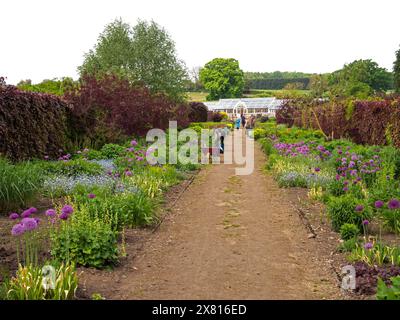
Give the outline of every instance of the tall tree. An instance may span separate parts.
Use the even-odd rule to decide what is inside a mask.
[[[187,78],[187,72],[184,62],[178,59],[176,53],[175,44],[167,32],[153,21],[149,23],[145,21],[139,21],[137,25],[133,27],[133,35],[132,50],[134,58],[131,65],[134,78],[144,83],[149,87],[151,91],[158,92],[164,92],[171,97],[178,98],[182,97],[185,91],[185,81]]]
[[[200,79],[208,93],[207,100],[216,100],[220,98],[230,98],[241,97],[244,87],[244,72],[239,68],[239,63],[236,59],[230,58],[226,59],[222,58],[215,58],[206,64],[200,71]]]
[[[84,63],[79,69],[81,76],[85,74],[94,75],[114,74],[128,79],[133,82],[140,82],[150,89],[154,93],[164,93],[174,100],[183,100],[185,89],[185,82],[187,75],[185,64],[178,59],[174,42],[166,31],[154,22],[138,21],[137,25],[133,27],[119,19],[107,25],[99,37],[96,46],[85,55]]]
[[[348,88],[363,88],[363,92],[367,88],[366,85],[370,87],[371,91],[380,92],[384,92],[392,87],[392,75],[385,68],[381,68],[378,64],[370,59],[365,60],[356,60],[349,64],[344,65],[342,69],[332,73],[329,78],[329,84],[335,88],[339,92],[344,92],[348,91]]]
[[[400,47],[399,50],[396,51],[396,59],[394,63],[393,69],[394,83],[394,88],[396,93],[400,93]]]

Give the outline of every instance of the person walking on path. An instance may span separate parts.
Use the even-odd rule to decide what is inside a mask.
[[[238,116],[235,122],[235,126],[237,130],[240,128],[241,121],[241,117]]]

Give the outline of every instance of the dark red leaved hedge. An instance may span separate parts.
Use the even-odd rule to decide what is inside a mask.
[[[363,144],[378,145],[392,144],[400,149],[400,97],[389,96],[382,99],[370,100],[345,100],[333,101],[287,100],[282,107],[277,111],[276,116],[277,124],[281,123],[293,126],[308,128],[320,129],[330,138],[348,138],[357,143]]]
[[[54,157],[60,154],[59,149],[63,149],[68,145],[66,119],[68,116],[69,111],[66,103],[59,98],[55,96],[22,91],[11,85],[5,85],[4,81],[1,81],[0,90],[0,154],[5,156],[14,161],[31,158],[42,158],[46,155]]]

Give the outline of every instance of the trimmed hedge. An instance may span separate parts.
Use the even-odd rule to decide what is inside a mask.
[[[6,85],[3,80],[0,89],[0,154],[5,156],[13,161],[31,158],[42,158],[46,155],[54,158],[60,154],[60,149],[64,149],[68,140],[66,121],[69,111],[67,104],[58,97],[52,95],[22,91],[11,85]]]
[[[287,100],[283,106],[276,112],[276,120],[278,124],[286,124],[290,127],[293,126],[305,128],[321,129],[328,138],[348,138],[356,143],[374,145],[392,145],[400,148],[400,97],[387,97],[383,99],[369,100],[342,100],[329,102],[304,100]]]

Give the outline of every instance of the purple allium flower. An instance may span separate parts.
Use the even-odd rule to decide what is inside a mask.
[[[343,182],[344,185],[348,185],[349,183],[347,180]]]
[[[318,167],[317,166],[314,170],[316,171],[314,172],[320,172],[321,169]]]
[[[38,210],[36,209],[38,208],[32,207],[28,209],[31,213],[32,214],[37,213]]]
[[[48,209],[47,211],[46,209],[45,215],[49,217],[54,217],[56,215],[56,211],[53,209]]]
[[[19,218],[19,217],[18,213],[11,213],[9,216],[9,217],[11,220],[15,220]]]
[[[352,161],[354,161],[358,160],[358,157],[356,155],[352,155],[351,158]]]
[[[375,202],[375,207],[378,208],[382,208],[384,204],[384,202],[380,200],[379,200]]]
[[[346,192],[350,189],[348,187],[344,187],[343,190],[344,191]]]
[[[132,146],[136,146],[138,144],[136,140],[132,140],[131,143]]]
[[[131,147],[126,150],[129,152],[133,152],[136,150],[132,147]]]
[[[23,234],[25,232],[25,228],[23,224],[20,223],[15,225],[12,228],[11,233],[13,236],[17,236]]]
[[[36,217],[33,219],[36,221],[37,225],[39,225],[41,221],[41,219]]]
[[[365,219],[365,220],[362,221],[362,224],[366,226],[367,225],[369,224],[369,221]]]
[[[21,222],[24,227],[26,231],[28,231],[36,229],[37,225],[37,223],[35,219],[33,218],[23,218],[21,221]]]
[[[68,205],[65,205],[61,210],[61,212],[66,214],[69,215],[73,213],[74,209],[73,210],[72,206]]]
[[[347,167],[352,168],[355,166],[355,162],[354,161],[350,161],[349,164],[350,165]]]
[[[400,201],[397,199],[391,199],[388,203],[388,208],[393,210],[398,209],[400,208]]]
[[[88,195],[89,200],[90,199],[93,199],[97,196],[95,194],[91,193],[89,194]]]
[[[31,213],[32,214],[30,210],[28,209],[24,211],[21,213],[21,218],[26,218],[30,217]]]
[[[136,160],[139,161],[143,161],[143,157],[136,157]],[[298,154],[294,154],[294,156],[296,155]]]
[[[356,212],[362,212],[364,210],[364,206],[362,205],[357,205],[355,209]]]
[[[63,212],[59,215],[59,218],[62,220],[67,220],[69,216],[67,213]]]
[[[337,173],[336,178],[337,181],[340,180],[341,176],[338,174]]]
[[[132,172],[128,170],[128,171],[125,172],[125,175],[130,177],[131,175],[132,177]]]
[[[370,242],[368,242],[364,244],[364,248],[367,250],[369,250],[373,248],[373,244]]]

